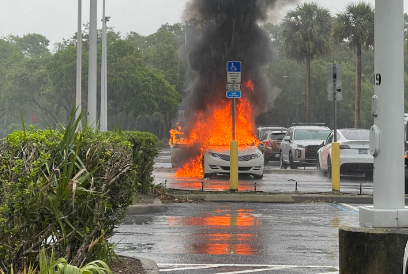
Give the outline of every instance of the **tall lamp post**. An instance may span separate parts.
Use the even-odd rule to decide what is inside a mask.
[[[90,7],[89,40],[89,56],[88,79],[88,110],[87,108],[88,116],[88,125],[95,128],[97,125],[97,0],[90,0]]]
[[[107,131],[107,49],[106,26],[106,22],[108,22],[110,18],[105,16],[105,0],[103,2],[103,7],[102,30],[102,47],[101,70],[101,102],[100,125],[100,131]]]
[[[76,111],[75,116],[76,120],[78,119],[80,114],[82,110],[81,103],[81,87],[82,77],[81,79],[82,71],[82,25],[81,21],[82,13],[82,0],[78,0],[78,16],[77,37],[77,59],[76,90]],[[78,128],[82,128],[81,122],[82,121],[79,121]]]

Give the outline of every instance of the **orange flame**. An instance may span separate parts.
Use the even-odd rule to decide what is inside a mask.
[[[180,127],[179,123],[175,123],[177,124],[177,128],[176,129],[172,129],[170,130],[170,134],[169,145],[174,144],[179,144],[183,143],[183,138],[180,137],[183,136],[184,133],[181,130],[181,125]]]
[[[254,89],[254,83],[250,80],[248,80],[248,81],[245,85],[246,88],[249,88],[253,93]]]
[[[228,146],[232,139],[232,101],[226,98],[217,105],[211,106],[204,113],[203,111],[196,114],[195,121],[189,134],[181,139],[177,139],[177,135],[183,134],[179,125],[176,129],[170,131],[171,137],[169,142],[190,145],[197,144],[201,147],[217,145],[222,146]],[[247,98],[236,99],[236,120],[235,124],[236,134],[236,140],[239,145],[257,145],[261,142],[255,137],[255,126],[251,104]],[[178,168],[175,175],[177,177],[202,177],[203,173],[202,160],[201,155],[186,163],[182,167]]]
[[[185,163],[182,167],[177,169],[175,175],[177,177],[202,177],[203,175],[202,156],[202,154],[193,159],[189,162]]]

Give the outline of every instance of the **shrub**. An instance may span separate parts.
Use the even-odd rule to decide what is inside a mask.
[[[80,131],[76,131],[78,121],[71,120],[65,130],[35,130],[31,127],[28,131],[16,131],[6,137],[0,145],[0,267],[9,273],[11,264],[16,269],[20,269],[32,262],[36,262],[41,247],[49,254],[53,248],[57,257],[64,258],[72,264],[79,267],[93,260],[106,260],[109,254],[113,254],[113,245],[106,240],[112,235],[115,224],[118,224],[125,214],[127,206],[131,204],[136,186],[135,181],[143,185],[142,180],[149,177],[150,163],[142,163],[143,159],[150,159],[149,156],[140,155],[141,150],[150,155],[154,155],[154,149],[149,152],[149,147],[151,137],[132,133],[94,133],[92,129],[86,127]]]
[[[120,133],[125,139],[131,143],[132,147],[132,157],[136,175],[134,183],[139,191],[140,191],[146,194],[152,185],[153,181],[152,172],[154,168],[154,159],[158,154],[158,150],[156,146],[157,138],[154,134],[146,132],[138,132],[124,131]]]

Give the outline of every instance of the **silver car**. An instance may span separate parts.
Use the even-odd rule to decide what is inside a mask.
[[[291,169],[295,169],[299,166],[316,166],[317,156],[317,152],[320,147],[322,142],[326,140],[331,131],[328,127],[323,124],[293,124],[288,130],[280,145],[280,168],[285,168],[289,165]]]

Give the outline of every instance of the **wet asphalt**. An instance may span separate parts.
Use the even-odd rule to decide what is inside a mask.
[[[154,261],[159,265],[161,273],[325,273],[338,273],[338,229],[340,225],[358,225],[358,206],[352,205],[320,203],[276,204],[236,203],[202,203],[200,204],[167,204],[167,212],[142,215],[128,215],[117,231],[112,240],[117,243],[116,252],[121,255],[143,257]]]
[[[193,203],[191,204],[165,204],[166,212],[137,215],[127,215],[124,221],[118,228],[112,239],[117,244],[115,251],[121,255],[147,258],[157,263],[160,268],[160,273],[231,273],[270,273],[283,274],[296,273],[333,274],[338,272],[338,228],[342,225],[358,225],[358,204],[312,203],[293,203],[289,204],[269,203]],[[331,191],[331,182],[329,178],[321,176],[312,168],[293,170],[280,170],[277,163],[270,162],[263,179],[256,180],[249,176],[239,176],[239,192],[253,191],[256,184],[258,192],[277,192],[294,193],[298,192],[319,193]],[[174,178],[174,171],[169,164],[169,155],[162,153],[155,165],[154,176],[155,184],[164,184],[169,188],[188,190],[198,190],[213,191],[229,189],[229,179],[223,176],[217,176],[209,180],[204,180],[197,178]],[[356,194],[363,192],[365,194],[372,194],[372,182],[363,175],[341,177],[341,192]]]

